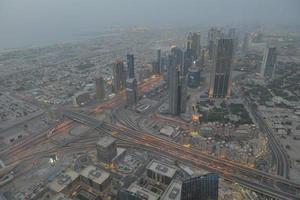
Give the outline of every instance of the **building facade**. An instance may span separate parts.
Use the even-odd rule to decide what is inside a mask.
[[[125,89],[126,73],[124,68],[124,64],[122,60],[121,62],[120,59],[118,62],[117,60],[113,66],[113,88],[115,93],[118,93],[124,89]]]
[[[181,200],[218,200],[218,190],[219,178],[217,174],[213,173],[208,174],[193,178],[183,181],[181,191]]]
[[[127,54],[127,58],[128,74],[128,78],[135,78],[134,65],[134,55],[132,54]]]
[[[127,105],[136,105],[138,102],[138,91],[137,82],[135,78],[130,78],[126,80],[126,95]]]
[[[97,157],[99,160],[105,162],[110,163],[115,156],[116,158],[117,152],[116,141],[115,139],[111,137],[106,136],[104,137],[103,137],[96,143]]]
[[[103,77],[100,77],[96,78],[96,97],[98,101],[101,100],[103,100],[105,97],[105,90],[104,81]]]
[[[276,47],[267,47],[264,54],[263,61],[261,67],[261,73],[264,77],[268,79],[272,79],[274,75],[274,73],[276,66],[276,62],[277,56]]]
[[[233,46],[233,39],[227,39],[223,38],[218,40],[218,43],[216,51],[216,55],[214,59],[213,66],[213,70],[212,70],[210,83],[209,94],[210,97],[218,98],[222,98],[229,97],[231,93],[231,84],[232,64],[234,47]]]

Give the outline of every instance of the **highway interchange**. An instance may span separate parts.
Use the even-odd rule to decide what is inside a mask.
[[[205,169],[219,173],[225,180],[238,183],[245,187],[257,192],[276,199],[291,200],[300,199],[299,193],[300,189],[300,185],[285,178],[288,177],[288,166],[285,164],[280,164],[281,160],[278,160],[277,170],[279,175],[273,175],[224,159],[217,158],[207,154],[194,147],[188,148],[176,143],[142,131],[137,126],[134,130],[134,125],[127,127],[124,124],[120,125],[99,121],[91,116],[92,114],[116,107],[124,102],[124,94],[121,93],[111,100],[103,103],[96,107],[89,110],[88,112],[82,113],[70,111],[66,111],[65,114],[69,119],[57,126],[53,134],[58,134],[66,129],[73,127],[81,123],[89,126],[97,130],[102,133],[109,134],[123,142],[123,145],[127,144],[134,147],[156,152],[173,158],[181,162],[189,163],[196,167]],[[83,138],[72,143],[61,145],[54,145],[49,148],[41,151],[40,147],[52,142],[51,136],[48,131],[36,136],[26,139],[22,142],[0,152],[1,157],[5,156],[4,160],[11,170],[16,168],[21,163],[42,156],[61,151],[68,152],[77,151],[83,149],[92,149],[96,146],[94,142],[96,138]],[[157,77],[139,86],[140,91],[144,91],[156,82],[161,80],[161,77]]]

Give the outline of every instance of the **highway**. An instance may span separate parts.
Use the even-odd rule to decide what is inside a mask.
[[[241,184],[248,188],[276,199],[300,199],[300,197],[288,191],[283,191],[275,186],[278,184],[286,185],[287,186],[295,191],[299,191],[300,185],[286,179],[276,176],[251,168],[223,159],[213,157],[197,149],[184,147],[174,142],[168,141],[159,137],[144,133],[140,131],[118,126],[113,124],[103,123],[101,127],[98,125],[102,122],[92,123],[95,122],[90,116],[80,113],[69,112],[67,113],[69,117],[74,119],[79,122],[80,122],[82,118],[82,122],[89,126],[98,127],[97,130],[109,134],[116,132],[120,133],[112,136],[119,138],[118,139],[130,142],[134,145],[132,146],[140,145],[147,149],[159,151],[164,154],[168,154],[177,159],[186,162],[190,162],[195,166],[219,173],[223,177],[228,180],[232,180]],[[260,180],[264,180],[264,184],[260,183]],[[271,183],[266,186],[266,182]]]
[[[263,119],[257,109],[244,93],[241,91],[239,85],[237,84],[235,88],[235,91],[239,92],[243,98],[245,103],[249,109],[251,113],[262,132],[266,134],[266,136],[268,139],[268,143],[270,147],[272,154],[272,155],[275,160],[277,172],[277,175],[282,176],[287,179],[289,179],[289,173],[290,165],[287,153],[285,151],[280,143],[275,137],[273,130],[268,124],[265,119]],[[246,74],[240,74],[234,78],[235,82],[243,79],[248,75]]]

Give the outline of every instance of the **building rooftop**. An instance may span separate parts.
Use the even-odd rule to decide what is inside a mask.
[[[169,137],[173,136],[172,135],[175,131],[173,127],[169,126],[164,126],[164,127],[160,129],[160,133]]]
[[[137,194],[143,198],[147,199],[148,200],[158,200],[160,196],[160,195],[153,192],[145,188],[139,186],[135,184],[131,185],[128,189],[128,191],[132,192]]]
[[[99,146],[103,148],[106,148],[116,141],[116,139],[112,137],[106,136],[102,137],[97,143],[97,146]]]
[[[180,200],[181,194],[181,188],[182,184],[181,182],[177,180],[173,180],[169,185],[165,191],[162,197],[161,196],[161,200]]]
[[[148,169],[158,174],[172,178],[174,176],[176,172],[176,168],[172,167],[171,166],[156,160],[153,160],[148,164],[147,169]]]
[[[70,169],[66,169],[66,171],[58,175],[52,182],[48,184],[48,187],[53,191],[58,193],[62,191],[65,188],[72,182],[79,177],[79,174],[76,172]]]
[[[71,200],[71,198],[69,198],[63,194],[61,193],[58,194],[51,198],[51,200]]]
[[[98,168],[94,166],[88,166],[80,172],[80,175],[89,179],[90,179],[99,184],[101,184],[110,177],[110,174],[101,169]]]

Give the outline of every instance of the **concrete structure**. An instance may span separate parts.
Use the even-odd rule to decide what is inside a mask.
[[[210,83],[209,94],[210,97],[222,98],[229,97],[231,93],[231,81],[232,69],[233,51],[234,47],[233,46],[233,39],[219,39],[218,42],[216,54],[214,62],[214,69],[212,70]]]
[[[107,136],[103,136],[96,144],[97,154],[97,158],[102,161],[109,163],[111,162],[113,158],[117,155],[116,141],[114,138]]]
[[[162,62],[161,53],[161,49],[158,49],[157,52],[157,59],[153,64],[153,73],[156,74],[160,74],[162,71]]]
[[[132,185],[127,189],[131,192],[135,193],[139,196],[143,198],[141,199],[150,200],[159,200],[160,197],[161,196],[145,188],[139,186],[135,184]]]
[[[194,199],[201,200],[218,200],[218,185],[219,181],[218,178],[219,178],[217,174],[213,173],[208,174],[193,178],[183,181],[181,191],[181,200],[196,200]]]
[[[122,189],[118,191],[117,200],[144,200],[144,198],[143,198],[138,194],[134,193],[124,189]]]
[[[56,177],[53,181],[48,184],[48,188],[55,193],[60,193],[67,194],[76,186],[80,184],[80,180],[79,175],[78,173],[68,168],[62,173]]]
[[[169,185],[160,199],[163,200],[180,200],[181,198],[181,190],[182,184],[181,182],[177,180],[173,180]]]
[[[73,105],[76,107],[83,106],[90,101],[90,93],[85,91],[83,91],[76,93],[73,97]]]
[[[276,66],[277,53],[276,52],[276,47],[267,47],[265,50],[265,51],[261,67],[261,72],[260,72],[265,78],[272,79],[274,75],[274,73]]]
[[[170,137],[175,133],[175,129],[173,127],[169,126],[165,125],[167,126],[163,126],[160,130],[160,134],[162,134],[166,136]]]
[[[125,85],[126,75],[124,67],[124,65],[123,61],[119,61],[121,60],[117,61],[116,62],[113,67],[113,78],[114,76],[113,83],[113,88],[115,93],[117,93],[125,89]]]
[[[103,100],[105,97],[105,92],[104,81],[103,77],[100,77],[96,78],[96,97],[98,101],[101,100]]]
[[[153,180],[161,183],[166,185],[170,184],[172,180],[176,173],[177,169],[171,166],[156,160],[153,160],[148,164],[147,169],[147,176]]]
[[[101,192],[102,192],[108,187],[111,185],[111,178],[110,174],[94,166],[88,166],[80,172],[80,179],[82,182],[83,183],[89,186],[95,190]]]
[[[135,78],[130,78],[126,80],[126,95],[127,105],[136,105],[138,102],[138,91],[137,82]]]
[[[69,198],[65,195],[61,193],[60,193],[56,195],[55,195],[50,199],[53,200],[71,200],[73,199]]]

